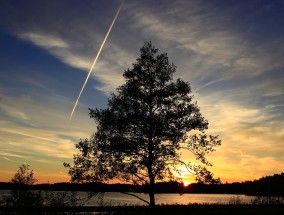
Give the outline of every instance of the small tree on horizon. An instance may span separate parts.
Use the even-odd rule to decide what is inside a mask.
[[[37,182],[37,179],[34,178],[34,174],[32,169],[31,171],[28,164],[23,164],[23,165],[19,167],[18,171],[16,172],[14,176],[10,181],[12,183],[17,184],[32,185]]]
[[[49,190],[45,190],[44,193],[40,190],[35,190],[31,187],[38,181],[34,177],[34,172],[30,169],[28,164],[23,164],[18,170],[10,181],[11,183],[19,185],[9,191],[9,194],[0,196],[0,206],[5,206],[28,207],[32,207],[53,206],[51,207],[81,206],[85,203],[83,202],[86,201],[96,194],[93,193],[86,198],[82,198],[78,197],[77,192],[71,191],[60,192],[60,193]]]
[[[5,194],[0,201],[0,205],[13,206],[38,206],[43,204],[43,198],[40,190],[32,190],[28,187],[34,185],[37,181],[38,180],[34,178],[34,173],[32,169],[31,171],[28,164],[22,164],[18,169],[18,170],[10,181],[11,183],[21,185],[14,189],[10,190],[9,195],[5,196]]]
[[[142,200],[152,206],[155,206],[154,187],[156,181],[174,180],[179,171],[179,167],[183,165],[196,176],[196,180],[208,183],[217,182],[204,166],[211,165],[204,156],[208,153],[214,151],[214,147],[222,144],[217,136],[206,135],[205,131],[208,127],[208,123],[202,116],[197,105],[193,100],[189,83],[179,80],[173,81],[173,75],[176,71],[176,65],[170,64],[166,54],[158,54],[158,50],[149,41],[140,49],[141,55],[133,65],[133,68],[124,71],[125,84],[117,88],[117,93],[111,93],[107,109],[90,109],[90,117],[94,119],[97,125],[97,131],[88,139],[82,140],[75,146],[80,152],[74,156],[74,166],[65,163],[64,165],[69,168],[69,172],[72,181],[77,182],[98,181],[102,182],[114,179],[119,179],[124,181],[147,186],[150,201]],[[184,150],[190,151],[203,165],[199,165],[182,161],[181,156]],[[192,134],[195,129],[199,134]]]

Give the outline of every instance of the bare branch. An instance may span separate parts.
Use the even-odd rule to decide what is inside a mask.
[[[149,206],[150,204],[150,202],[146,200],[145,200],[142,198],[134,194],[126,192],[121,192],[121,193],[135,197],[144,202],[148,204]]]

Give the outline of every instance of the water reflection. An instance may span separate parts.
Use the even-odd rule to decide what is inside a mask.
[[[201,204],[227,204],[232,203],[231,201],[235,199],[240,200],[244,203],[251,203],[252,200],[255,199],[255,196],[251,196],[231,194],[182,194],[184,195],[176,194],[156,194],[156,203],[159,204],[184,204],[184,205],[196,203]],[[101,196],[94,196],[83,205],[88,206],[98,206],[102,205],[107,206],[112,206],[135,205],[144,205],[146,204],[134,197],[120,193],[116,192],[108,192],[103,195],[103,199]],[[86,199],[88,192],[76,192],[82,199]],[[0,199],[2,195],[9,195],[9,191],[5,190],[0,190]],[[148,195],[140,193],[141,194],[135,194],[142,198],[148,200]],[[60,192],[59,190],[54,192]]]
[[[252,196],[229,194],[182,194],[184,195],[176,194],[156,194],[156,203],[159,204],[184,204],[184,205],[196,203],[201,204],[217,204],[215,203],[224,204],[229,204],[231,200],[237,197],[241,199],[242,203],[249,203],[256,197]],[[105,194],[103,200],[103,204],[112,206],[123,205],[144,205],[146,204],[136,198],[120,193],[110,192]],[[96,197],[85,203],[86,206],[93,206],[98,205],[98,200]],[[135,194],[140,197],[148,200],[148,194]],[[83,192],[80,192],[80,195],[87,195]]]

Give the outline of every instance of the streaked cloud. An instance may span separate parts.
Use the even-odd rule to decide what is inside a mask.
[[[68,44],[66,43],[61,39],[57,37],[48,35],[42,35],[31,32],[32,33],[24,33],[19,35],[20,38],[30,41],[35,44],[41,47],[48,48],[46,49],[61,48],[68,48]]]
[[[26,113],[22,111],[15,108],[7,108],[7,106],[3,105],[0,104],[0,107],[2,110],[3,111],[8,115],[11,117],[13,117],[23,120],[29,120],[29,118]]]
[[[5,156],[14,157],[23,158],[27,158],[29,157],[17,154],[5,152],[1,152],[0,155]],[[11,159],[4,158],[4,159],[9,160]]]
[[[27,40],[40,47],[46,50],[59,59],[63,62],[71,66],[82,70],[88,72],[92,63],[93,57],[97,50],[95,48],[93,51],[88,57],[84,50],[88,50],[89,54],[90,52],[88,44],[82,44],[82,46],[79,50],[73,46],[73,41],[65,41],[53,35],[41,34],[30,32],[29,33],[25,33],[18,35],[22,39]],[[122,75],[119,71],[123,70],[122,68],[126,69],[126,65],[125,62],[130,61],[125,59],[129,58],[127,52],[124,53],[122,49],[113,44],[110,51],[107,51],[112,53],[111,58],[102,53],[102,55],[100,58],[92,75],[95,79],[99,80],[103,84],[100,86],[96,86],[96,89],[100,90],[108,94],[110,91],[114,91],[116,87],[122,84]]]

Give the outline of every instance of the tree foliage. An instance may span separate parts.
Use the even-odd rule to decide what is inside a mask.
[[[150,43],[145,43],[141,50],[141,55],[133,65],[133,68],[124,71],[125,84],[117,88],[117,93],[111,93],[107,109],[90,109],[90,117],[94,119],[97,125],[97,130],[91,138],[82,140],[75,146],[80,152],[74,156],[74,167],[66,163],[73,181],[105,181],[113,179],[118,179],[136,184],[145,184],[149,186],[150,205],[155,205],[154,192],[155,181],[174,180],[178,174],[180,166],[184,165],[191,173],[195,174],[198,181],[209,182],[214,181],[212,174],[203,166],[185,162],[181,160],[182,151],[191,151],[195,158],[205,165],[211,165],[205,157],[207,153],[214,151],[214,147],[222,144],[217,136],[206,135],[205,131],[208,127],[208,122],[203,117],[193,97],[189,83],[180,79],[174,80],[173,75],[176,71],[176,66],[170,63],[166,54],[158,54],[158,50]],[[193,134],[194,130],[198,132]]]
[[[41,193],[41,191],[31,190],[28,189],[28,186],[33,184],[37,182],[37,179],[34,178],[34,175],[33,170],[29,170],[29,165],[25,164],[21,165],[18,170],[10,181],[12,183],[20,185],[18,190],[11,190],[7,196],[3,196],[1,200],[0,199],[1,205],[12,206],[35,206],[42,205],[43,203],[43,199]]]
[[[34,178],[34,175],[33,170],[29,170],[29,165],[22,164],[24,165],[20,166],[17,172],[14,176],[10,181],[13,183],[18,184],[32,185],[37,182],[37,179]]]

